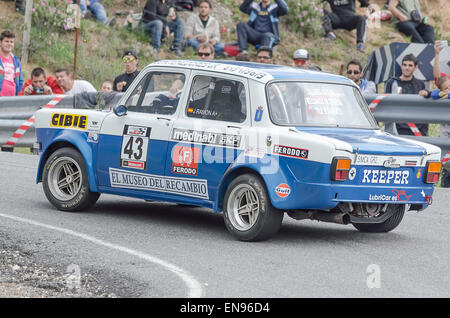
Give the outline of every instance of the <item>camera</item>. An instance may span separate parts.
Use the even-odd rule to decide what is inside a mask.
[[[35,94],[43,94],[44,92],[44,88],[36,87],[33,86],[33,91],[37,93]]]

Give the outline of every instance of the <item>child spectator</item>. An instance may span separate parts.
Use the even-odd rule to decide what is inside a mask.
[[[24,82],[21,65],[19,58],[12,53],[14,48],[15,34],[8,30],[4,30],[0,35],[0,96],[17,96],[21,90]]]
[[[434,44],[434,28],[426,23],[421,11],[419,0],[390,0],[389,3],[388,8],[392,13],[394,17],[391,22],[396,23],[396,28],[407,36],[412,36],[411,42],[416,43],[427,43]]]
[[[120,92],[125,92],[129,86],[139,73],[137,67],[139,60],[136,51],[132,50],[126,50],[123,55],[122,61],[124,62],[125,72],[114,79],[113,90]]]
[[[107,18],[107,14],[105,9],[103,5],[98,1],[100,0],[80,0],[80,7],[81,13],[83,17],[87,17],[90,15],[94,15],[97,19],[100,22],[108,26],[114,26],[116,21],[115,17]],[[73,0],[73,3],[76,4],[78,3],[78,0]]]
[[[275,0],[275,4],[268,0],[263,0],[259,3],[254,2],[251,0],[245,0],[240,7],[240,10],[250,16],[248,23],[241,22],[237,24],[238,45],[240,60],[248,60],[248,44],[267,46],[271,48],[280,42],[280,36],[278,26],[279,17],[287,14],[289,10],[285,0]]]
[[[65,95],[73,96],[74,95],[85,92],[97,92],[97,91],[92,84],[85,80],[72,80],[72,72],[67,68],[60,68],[55,71],[55,75],[58,85],[62,88]]]
[[[58,84],[55,78],[51,76],[47,76],[43,68],[37,67],[32,70],[30,79],[26,81],[21,92],[17,95],[25,96],[34,95],[52,95],[63,94],[63,90]]]
[[[199,4],[199,14],[193,14],[188,18],[185,31],[186,37],[186,45],[193,47],[196,51],[199,44],[207,42],[213,45],[216,54],[221,55],[224,53],[225,44],[220,42],[220,33],[219,22],[213,17],[209,15],[212,8],[211,4],[209,0],[201,0]]]
[[[362,71],[362,66],[361,64],[358,60],[354,59],[347,63],[347,77],[353,81],[360,88],[362,93],[376,94],[376,86],[374,82],[370,81],[367,80],[363,78],[364,73]]]
[[[385,85],[385,93],[398,94],[418,94],[422,96],[426,94],[424,82],[415,78],[413,74],[418,68],[417,62],[417,58],[412,54],[408,54],[403,57],[401,67],[402,74],[398,78],[394,77],[388,80]],[[397,123],[396,126],[397,130],[400,135],[413,135],[412,131],[407,124],[401,123]],[[416,124],[422,135],[425,136],[428,134],[428,124]]]
[[[257,53],[256,62],[267,64],[274,64],[273,55],[273,51],[270,47],[262,46],[258,48]]]
[[[345,29],[349,31],[356,29],[357,31],[357,50],[364,52],[364,45],[366,37],[366,18],[361,15],[356,15],[356,0],[325,0],[329,3],[332,12],[324,10],[323,24],[322,25],[324,29],[326,38],[329,40],[335,40],[336,36],[332,31],[335,29]],[[369,0],[359,0],[361,7],[368,7],[369,3]]]
[[[103,92],[112,92],[113,90],[113,82],[110,80],[105,80],[102,84],[100,90],[98,91]]]
[[[182,55],[181,46],[184,36],[184,22],[182,18],[177,16],[177,14],[173,8],[169,8],[166,0],[147,0],[147,1],[143,9],[142,23],[142,27],[151,37],[151,41],[153,49],[153,54],[155,59],[159,59],[159,54],[162,36],[163,36],[163,29],[166,38],[168,38],[173,31],[174,35],[174,40],[170,50],[180,57]]]
[[[435,82],[436,82],[439,77],[444,76],[450,79],[450,75],[440,72],[440,52],[444,47],[444,42],[439,40],[437,40],[434,45],[435,55],[433,69],[433,74]]]

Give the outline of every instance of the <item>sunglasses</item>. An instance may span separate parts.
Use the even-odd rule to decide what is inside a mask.
[[[354,74],[354,75],[358,75],[362,72],[355,70],[347,70],[347,74],[349,75]]]
[[[133,57],[125,57],[123,58],[123,62],[126,62],[124,63],[128,62],[132,62],[136,59]]]
[[[207,57],[211,55],[211,53],[206,53],[198,52],[198,56],[201,57]]]
[[[294,59],[295,64],[297,65],[301,64],[299,65],[304,65],[306,62],[306,60],[300,59]]]
[[[268,56],[259,56],[256,58],[261,59],[268,60],[272,58]]]

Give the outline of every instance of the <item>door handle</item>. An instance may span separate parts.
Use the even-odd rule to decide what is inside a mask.
[[[170,122],[172,120],[170,118],[158,117],[156,118],[159,120],[165,120]]]
[[[229,126],[226,127],[228,128],[241,129],[242,129],[242,127],[229,125]]]

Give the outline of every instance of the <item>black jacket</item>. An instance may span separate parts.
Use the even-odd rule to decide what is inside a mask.
[[[143,13],[142,20],[143,23],[149,22],[154,20],[157,19],[161,20],[165,25],[166,21],[167,20],[165,20],[168,15],[169,7],[166,0],[166,3],[162,3],[161,0],[148,0],[143,9]]]
[[[338,16],[342,16],[355,15],[356,1],[357,0],[327,0],[329,3],[333,13],[337,14]],[[367,7],[369,4],[369,0],[359,0],[361,7]]]

